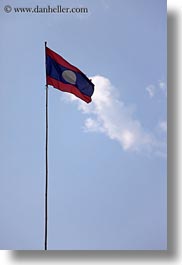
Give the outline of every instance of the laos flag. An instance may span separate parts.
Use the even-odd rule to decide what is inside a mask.
[[[47,47],[46,48],[46,77],[47,85],[52,85],[53,87],[58,89],[64,92],[68,92],[73,94],[77,97],[88,103],[91,102],[91,97],[94,91],[94,84],[87,78],[88,77],[77,68],[72,65],[68,62],[62,57]]]

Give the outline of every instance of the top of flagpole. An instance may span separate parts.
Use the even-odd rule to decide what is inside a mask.
[[[46,53],[47,41],[45,41],[45,70],[46,68]],[[47,77],[46,80],[46,87],[48,87],[47,81]]]

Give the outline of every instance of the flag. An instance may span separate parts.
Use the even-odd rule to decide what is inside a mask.
[[[73,94],[77,97],[88,103],[91,102],[91,97],[94,91],[94,84],[88,79],[86,75],[79,70],[79,69],[72,65],[68,62],[62,57],[47,47],[46,48],[46,77],[47,85],[52,85],[53,87],[58,89],[64,92],[72,93]]]

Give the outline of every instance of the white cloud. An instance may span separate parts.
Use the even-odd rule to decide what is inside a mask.
[[[83,113],[90,116],[85,120],[84,127],[85,132],[96,132],[103,133],[111,139],[116,141],[122,146],[123,150],[132,151],[140,151],[145,150],[151,151],[155,149],[161,149],[161,145],[155,138],[153,134],[148,132],[144,129],[142,125],[138,119],[134,118],[134,110],[123,102],[118,99],[116,88],[111,84],[110,80],[102,76],[96,75],[98,76],[91,77],[92,81],[95,85],[95,91],[92,98],[92,103],[87,104],[74,96],[70,94],[67,94],[70,101],[76,102],[79,110]],[[161,152],[161,150],[157,150]]]
[[[150,85],[146,87],[146,90],[151,98],[154,97],[156,90],[155,86],[154,85]]]
[[[160,89],[162,90],[166,90],[166,86],[165,82],[164,82],[160,80],[159,80],[158,84]]]
[[[147,91],[149,96],[152,98],[157,95],[160,90],[166,97],[167,95],[167,87],[165,82],[161,80],[159,80],[157,84],[158,85],[155,85],[151,84],[146,87],[146,91]]]
[[[167,122],[165,121],[161,121],[160,123],[159,121],[159,126],[160,130],[166,133],[167,131]]]
[[[167,96],[167,87],[165,82],[161,80],[159,80],[158,85],[160,90]]]
[[[85,131],[89,132],[90,131],[97,132],[101,131],[99,132],[103,132],[101,124],[100,125],[98,121],[91,118],[87,118],[85,121],[84,126]]]

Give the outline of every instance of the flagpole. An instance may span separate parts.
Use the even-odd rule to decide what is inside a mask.
[[[47,234],[48,228],[48,89],[47,78],[46,80],[46,136],[45,151],[46,169],[45,167],[46,171],[45,188],[45,236],[44,249],[47,250],[47,238],[48,232]],[[46,52],[47,42],[45,42],[45,56],[46,56]],[[46,61],[46,57],[45,58]]]

